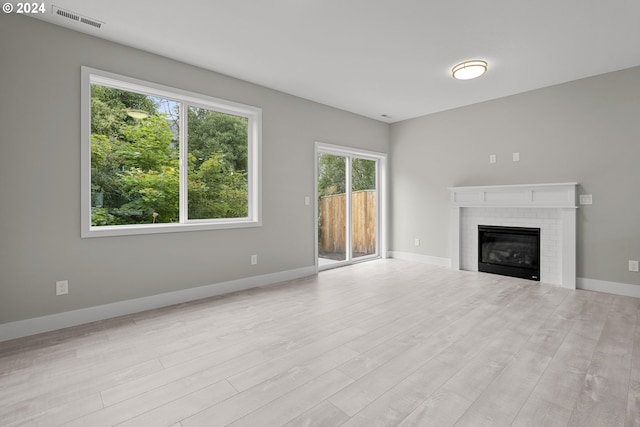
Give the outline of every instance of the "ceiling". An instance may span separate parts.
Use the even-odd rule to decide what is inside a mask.
[[[181,61],[385,122],[394,122],[594,75],[640,65],[640,1],[636,0],[209,0],[55,0],[56,6],[105,23],[101,29],[53,15],[51,1],[45,1],[47,13],[35,17],[49,22]],[[489,64],[489,73],[475,80],[455,81],[449,74],[456,63],[469,59],[485,59]]]

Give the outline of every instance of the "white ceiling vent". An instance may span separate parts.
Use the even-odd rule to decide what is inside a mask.
[[[66,10],[59,7],[55,5],[52,5],[52,13],[59,16],[84,24],[92,26],[96,28],[100,29],[105,23],[92,18],[87,17],[72,11]]]

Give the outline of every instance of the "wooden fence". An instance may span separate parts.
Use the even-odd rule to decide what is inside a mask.
[[[319,218],[320,229],[319,244],[319,255],[337,253],[344,253],[346,248],[346,194],[341,194],[321,197],[319,203],[320,207]],[[352,249],[355,255],[374,254],[376,250],[376,230],[377,214],[376,191],[372,190],[352,191]]]

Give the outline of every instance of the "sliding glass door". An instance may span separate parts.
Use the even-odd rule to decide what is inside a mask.
[[[325,153],[318,153],[318,160],[318,259],[320,268],[347,260],[348,237],[346,191],[347,185],[346,181],[347,157]]]
[[[366,159],[353,157],[351,160],[351,253],[353,259],[378,255],[377,237],[378,224],[378,194],[376,186],[377,166],[377,161]]]
[[[345,149],[338,149],[322,145],[317,148],[317,248],[318,266],[320,270],[349,264],[353,262],[379,257],[380,253],[380,191],[378,183],[380,179],[380,158]]]

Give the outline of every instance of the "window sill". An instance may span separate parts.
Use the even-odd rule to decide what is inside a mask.
[[[87,229],[82,229],[81,238],[107,237],[131,235],[154,234],[178,232],[184,232],[210,230],[258,227],[262,225],[260,221],[254,220],[250,220],[245,218],[238,220],[226,220],[218,222],[171,223],[136,225],[102,226],[91,226]]]

